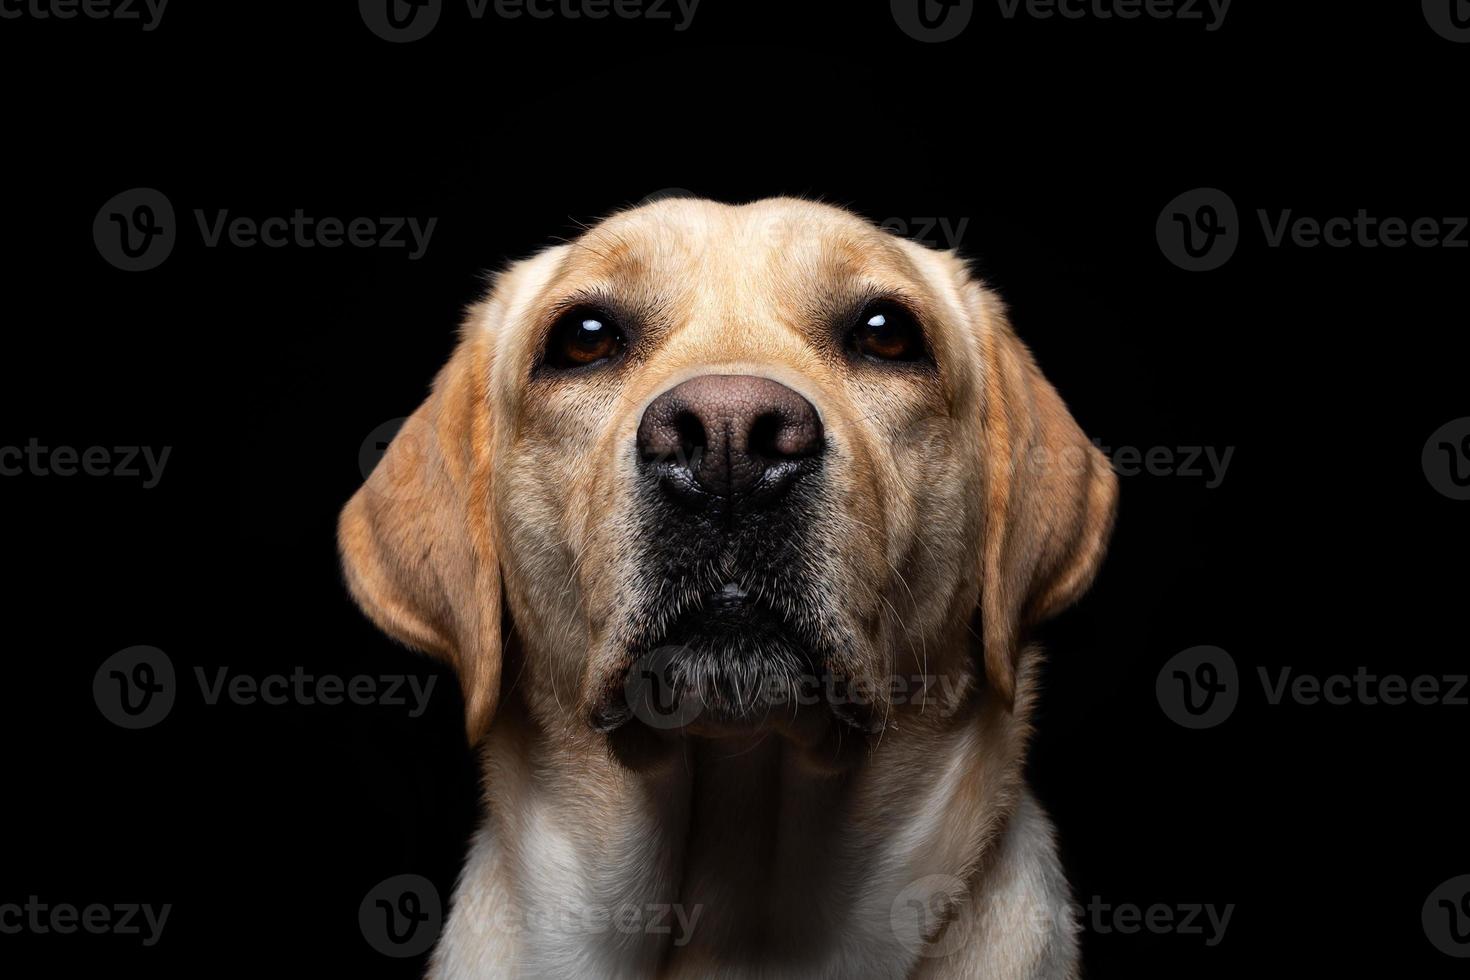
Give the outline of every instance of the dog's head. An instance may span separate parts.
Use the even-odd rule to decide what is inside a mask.
[[[786,198],[736,206],[679,198],[620,213],[574,240],[511,266],[469,315],[456,353],[341,518],[340,541],[351,592],[380,627],[406,644],[449,658],[460,672],[472,739],[486,732],[501,692],[502,623],[514,624],[525,703],[544,725],[591,733],[653,728],[708,735],[776,726],[797,737],[844,724],[873,732],[906,703],[932,698],[936,678],[954,698],[986,691],[1009,704],[1027,629],[1072,601],[1093,577],[1113,519],[1116,479],[1007,324],[1002,307],[956,257],[899,239],[844,210]]]

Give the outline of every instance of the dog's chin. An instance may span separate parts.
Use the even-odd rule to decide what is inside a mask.
[[[592,727],[607,734],[614,753],[635,769],[664,754],[682,738],[742,740],[774,734],[806,747],[822,746],[844,730],[872,733],[876,718],[869,712],[831,697],[835,686],[825,653],[807,637],[786,610],[729,586],[679,615],[661,635],[632,649],[623,675],[610,684],[592,712]]]

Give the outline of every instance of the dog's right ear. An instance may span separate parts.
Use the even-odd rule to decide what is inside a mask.
[[[1106,457],[1084,434],[1053,385],[1044,377],[1026,346],[1014,334],[998,300],[973,280],[963,287],[977,325],[980,362],[985,515],[980,601],[986,673],[1004,704],[1014,703],[1017,667],[1031,628],[1066,608],[1085,591],[1099,568],[1116,515],[1119,483]]]
[[[501,665],[501,590],[492,513],[493,421],[487,387],[490,357],[486,333],[473,314],[457,350],[435,380],[430,396],[404,424],[365,483],[349,501],[339,518],[338,540],[347,583],[354,599],[379,628],[404,644],[447,660],[458,672],[465,704],[467,733],[472,745],[487,731],[499,697]]]

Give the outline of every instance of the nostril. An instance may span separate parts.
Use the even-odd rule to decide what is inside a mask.
[[[813,412],[791,412],[775,409],[759,414],[750,426],[747,444],[750,453],[767,460],[778,460],[804,457],[816,454],[823,447],[820,424]]]
[[[785,422],[776,412],[766,412],[757,417],[752,424],[747,439],[748,450],[755,455],[768,459],[775,459],[790,455],[782,449],[781,433]]]
[[[696,412],[681,406],[672,407],[648,413],[639,427],[637,442],[640,459],[648,464],[672,464],[676,467],[687,469],[697,466],[698,459],[707,446],[707,435],[702,421]]]
[[[707,435],[703,423],[694,412],[686,410],[678,413],[673,423],[677,436],[677,444],[683,456],[681,462],[692,466],[698,455],[702,454],[707,445]]]

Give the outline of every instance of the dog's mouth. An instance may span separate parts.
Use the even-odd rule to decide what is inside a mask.
[[[828,651],[808,625],[811,619],[803,603],[765,590],[728,581],[693,600],[667,624],[630,644],[626,668],[609,683],[593,709],[592,727],[616,738],[625,730],[704,737],[740,736],[775,729],[808,732],[835,723],[870,734],[876,714],[842,696],[841,680],[834,676]]]

